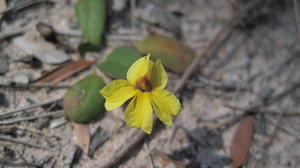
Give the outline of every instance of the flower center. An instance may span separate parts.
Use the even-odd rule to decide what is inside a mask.
[[[147,91],[151,91],[152,87],[150,80],[146,77],[144,77],[146,76],[142,77],[137,81],[136,86],[136,87],[142,91],[147,92]]]

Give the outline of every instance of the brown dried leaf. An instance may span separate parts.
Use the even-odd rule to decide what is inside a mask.
[[[80,61],[76,61],[68,63],[65,65],[37,79],[36,83],[43,83],[56,84],[65,79],[75,74],[76,73],[81,71],[87,68],[93,64],[95,63],[95,61],[79,60]]]
[[[82,124],[73,122],[73,135],[75,139],[75,144],[82,148],[84,155],[87,156],[89,151],[90,139],[90,133],[89,124]]]
[[[249,149],[251,147],[253,134],[253,127],[254,121],[253,117],[249,116],[247,116],[240,121],[238,126],[235,131],[231,144],[230,149],[230,156],[232,160],[233,160],[231,164],[231,168],[236,168],[242,165],[246,161]]]

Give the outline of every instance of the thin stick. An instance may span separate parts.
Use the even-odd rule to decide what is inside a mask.
[[[32,163],[29,165],[25,165],[24,162],[15,162],[8,160],[4,160],[0,159],[0,165],[3,166],[18,167],[22,167],[26,166],[36,168],[36,165],[32,164]]]
[[[28,121],[33,120],[39,118],[49,117],[59,115],[60,117],[63,113],[64,115],[63,110],[61,110],[59,111],[51,112],[44,114],[37,115],[28,117],[21,118],[10,120],[8,120],[0,121],[0,125],[7,125],[16,123],[24,121]]]
[[[31,109],[39,107],[45,105],[55,103],[62,100],[62,98],[57,98],[59,99],[55,99],[39,103],[23,107],[16,109],[11,110],[4,112],[1,114],[0,113],[0,118],[5,116],[9,115],[22,111]]]
[[[62,85],[46,84],[36,84],[22,85],[18,85],[4,84],[0,84],[0,88],[11,88],[16,89],[20,88],[18,89],[29,88],[35,88],[39,89],[43,88],[56,89],[64,89],[69,88],[72,86],[70,85]]]
[[[146,149],[148,157],[149,163],[150,161],[151,168],[156,168],[153,158],[151,152],[149,148],[149,145],[147,141],[146,145]]]
[[[129,141],[129,142],[126,146],[121,148],[119,152],[114,156],[106,163],[103,163],[105,164],[98,167],[102,168],[107,168],[114,167],[123,157],[124,156],[128,153],[129,149],[130,149],[134,146],[139,142],[141,142],[141,140],[143,140],[146,134],[143,132],[139,130],[136,130],[131,137],[131,141]]]
[[[299,37],[297,38],[300,38],[300,18],[298,8],[298,1],[297,0],[293,0],[293,3],[295,15],[296,22],[297,32]]]
[[[258,109],[254,111],[256,115],[257,114],[264,113],[264,114],[271,115],[281,115],[283,111],[267,110],[262,110]],[[236,106],[233,106],[229,104],[224,104],[224,106],[230,108],[234,110],[245,111],[249,110],[249,109]],[[298,116],[300,115],[300,111],[288,111],[284,112],[285,115],[283,116]]]
[[[240,119],[249,113],[253,113],[253,112],[258,114],[260,106],[267,106],[272,104],[282,99],[288,95],[290,93],[296,89],[300,88],[300,81],[292,86],[278,94],[269,99],[269,101],[265,101],[259,100],[254,103],[250,106],[245,108],[236,108],[239,109],[244,112],[243,113],[238,115],[229,121],[224,124],[223,124],[216,129],[213,130],[217,130],[221,132],[228,129],[229,128],[239,121],[240,121]],[[281,116],[284,114],[280,113],[278,114]],[[233,105],[232,107],[234,107]],[[286,111],[285,112],[286,114]]]
[[[220,30],[212,41],[210,41],[206,48],[205,48],[201,54],[196,55],[196,56],[189,67],[185,70],[183,74],[178,81],[175,86],[173,90],[173,92],[177,92],[183,87],[187,80],[191,75],[199,64],[199,63],[202,57],[203,58],[208,57],[209,53],[213,50],[217,48],[218,45],[216,44],[223,40],[224,39],[220,40],[222,35],[224,37],[228,36],[223,34],[227,33],[228,34],[232,32],[226,30],[228,30],[228,25],[224,25]],[[232,31],[232,28],[231,29]]]
[[[283,125],[279,125],[277,126],[280,131],[285,134],[291,136],[297,140],[298,141],[300,141],[300,136],[299,136],[293,132],[283,127],[281,126]],[[271,119],[267,120],[267,122],[268,122],[274,126],[276,125],[276,122]]]
[[[26,30],[15,30],[8,32],[0,33],[0,42],[7,39],[20,35],[21,35],[26,32],[24,31]]]
[[[225,106],[229,107],[236,108],[238,111],[239,109],[246,112],[253,112],[258,111],[260,106],[264,105],[267,106],[272,104],[282,99],[288,95],[292,92],[296,91],[295,90],[300,88],[300,81],[296,83],[295,84],[288,88],[283,91],[282,91],[276,95],[265,101],[261,100],[258,100],[249,107],[245,108],[238,107],[227,105]]]
[[[245,86],[238,87],[237,85],[231,85],[216,81],[204,78],[204,77],[199,76],[199,78],[200,82],[188,81],[186,83],[191,86],[193,87],[202,88],[211,88],[225,90],[237,90],[239,89],[245,91],[250,91],[252,90],[247,87],[243,87]]]
[[[20,144],[31,147],[36,148],[44,149],[48,149],[48,147],[37,145],[28,143],[28,142],[21,141],[13,138],[11,138],[4,136],[0,135],[0,140],[5,141],[7,141],[15,143]]]
[[[0,14],[2,14],[13,11],[14,10],[18,10],[32,5],[40,3],[50,1],[48,0],[33,0],[31,1],[26,1],[22,3],[18,4],[15,6],[8,8],[4,10],[0,11]]]

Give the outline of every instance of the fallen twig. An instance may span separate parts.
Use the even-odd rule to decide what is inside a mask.
[[[146,149],[148,157],[148,161],[149,160],[151,166],[149,167],[153,168],[156,168],[153,158],[153,157],[149,148],[149,144],[147,142],[146,144]]]
[[[290,93],[296,89],[300,88],[300,81],[292,86],[281,92],[269,99],[265,101],[261,100],[256,101],[253,105],[250,106],[245,108],[226,105],[228,107],[232,107],[243,112],[243,113],[240,114],[236,116],[232,119],[218,127],[219,128],[214,128],[213,131],[217,131],[221,132],[228,129],[229,128],[237,123],[242,118],[246,115],[251,114],[258,114],[260,107],[264,106],[268,106],[282,99],[288,95]],[[280,115],[282,115],[282,113],[277,113]],[[262,109],[261,111],[263,111]],[[286,111],[285,112],[286,114]]]
[[[125,146],[122,145],[118,153],[111,158],[108,162],[103,165],[99,166],[101,168],[108,168],[113,167],[120,162],[121,159],[128,153],[130,149],[143,140],[146,136],[147,135],[143,132],[139,130],[138,130],[134,132],[132,136],[130,136],[130,141],[125,140],[126,144],[127,142],[129,143]]]
[[[8,115],[11,115],[18,112],[31,109],[39,107],[45,105],[54,103],[58,102],[62,100],[62,98],[57,98],[59,99],[55,99],[39,103],[23,107],[17,109],[9,110],[0,114],[0,118]]]
[[[294,11],[295,15],[296,21],[297,32],[299,37],[297,38],[300,38],[300,22],[299,24],[300,20],[300,19],[298,7],[298,1],[297,0],[293,0]]]
[[[22,9],[23,8],[36,4],[44,2],[50,2],[50,0],[33,0],[29,1],[26,1],[22,3],[20,3],[16,5],[9,8],[7,8],[4,10],[0,11],[0,14],[2,14],[13,11]]]
[[[295,90],[300,88],[300,81],[299,81],[283,91],[282,91],[276,95],[271,97],[271,98],[264,100],[258,99],[260,100],[258,100],[250,106],[245,108],[233,106],[231,105],[224,105],[230,108],[234,108],[234,109],[243,111],[247,113],[257,113],[258,110],[259,112],[259,107],[263,106],[261,105],[268,106],[285,97]],[[262,109],[261,111],[263,111]]]
[[[232,84],[233,85],[223,83],[218,81],[213,80],[205,78],[200,76],[199,78],[200,82],[188,81],[187,84],[193,87],[207,88],[211,88],[223,90],[228,91],[234,91],[239,89],[240,90],[247,91],[251,92],[251,89],[243,86],[240,87],[236,85]]]
[[[36,84],[22,85],[18,85],[4,84],[0,84],[0,88],[7,88],[20,89],[35,88],[40,89],[44,88],[55,89],[64,89],[72,87],[71,85],[62,85],[46,84]]]
[[[43,114],[27,117],[21,118],[9,120],[0,121],[0,125],[7,125],[16,123],[24,121],[28,121],[33,120],[39,118],[54,116],[59,115],[60,117],[63,113],[64,115],[63,110],[60,110],[60,111],[45,113],[47,114]]]
[[[185,70],[183,74],[178,81],[175,86],[173,90],[175,92],[179,91],[184,85],[188,79],[194,71],[199,64],[199,63],[201,59],[206,60],[202,62],[204,63],[202,64],[206,64],[208,60],[209,59],[202,59],[210,56],[208,56],[208,55],[218,48],[219,44],[221,44],[221,41],[223,41],[233,32],[233,28],[231,24],[227,25],[226,23],[220,30],[215,37],[207,46],[202,52],[201,54],[197,54],[189,67]]]
[[[5,41],[3,40],[9,39],[16,36],[23,35],[21,34],[25,33],[25,30],[16,30],[8,32],[0,33],[0,42]]]
[[[300,111],[285,111],[285,113],[282,109],[282,111],[270,110],[257,109],[257,110],[249,112],[252,114],[259,114],[263,113],[269,115],[280,115],[284,112],[284,116],[282,117],[288,116],[286,117],[293,116],[298,116],[300,115]],[[224,106],[234,110],[245,111],[249,110],[250,109],[240,107],[227,104],[224,104]]]
[[[281,126],[284,126],[282,125],[277,125],[278,130],[287,135],[291,136],[297,140],[298,141],[300,141],[300,136],[299,136],[291,131]],[[276,126],[277,122],[274,121],[270,119],[268,120],[267,121],[267,122],[274,126]]]
[[[23,162],[15,162],[8,160],[2,160],[2,158],[0,161],[0,165],[3,166],[18,167],[24,167],[24,166],[36,168],[36,165],[33,164],[27,165]]]
[[[36,148],[45,149],[49,148],[44,146],[28,143],[28,142],[21,141],[13,138],[11,138],[4,136],[0,135],[0,140],[5,141],[7,141],[15,143],[20,144],[31,147]]]

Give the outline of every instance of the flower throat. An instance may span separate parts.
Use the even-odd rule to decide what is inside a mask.
[[[148,92],[152,90],[152,86],[150,81],[147,77],[143,76],[145,77],[142,77],[138,80],[136,84],[137,88],[144,92]]]

